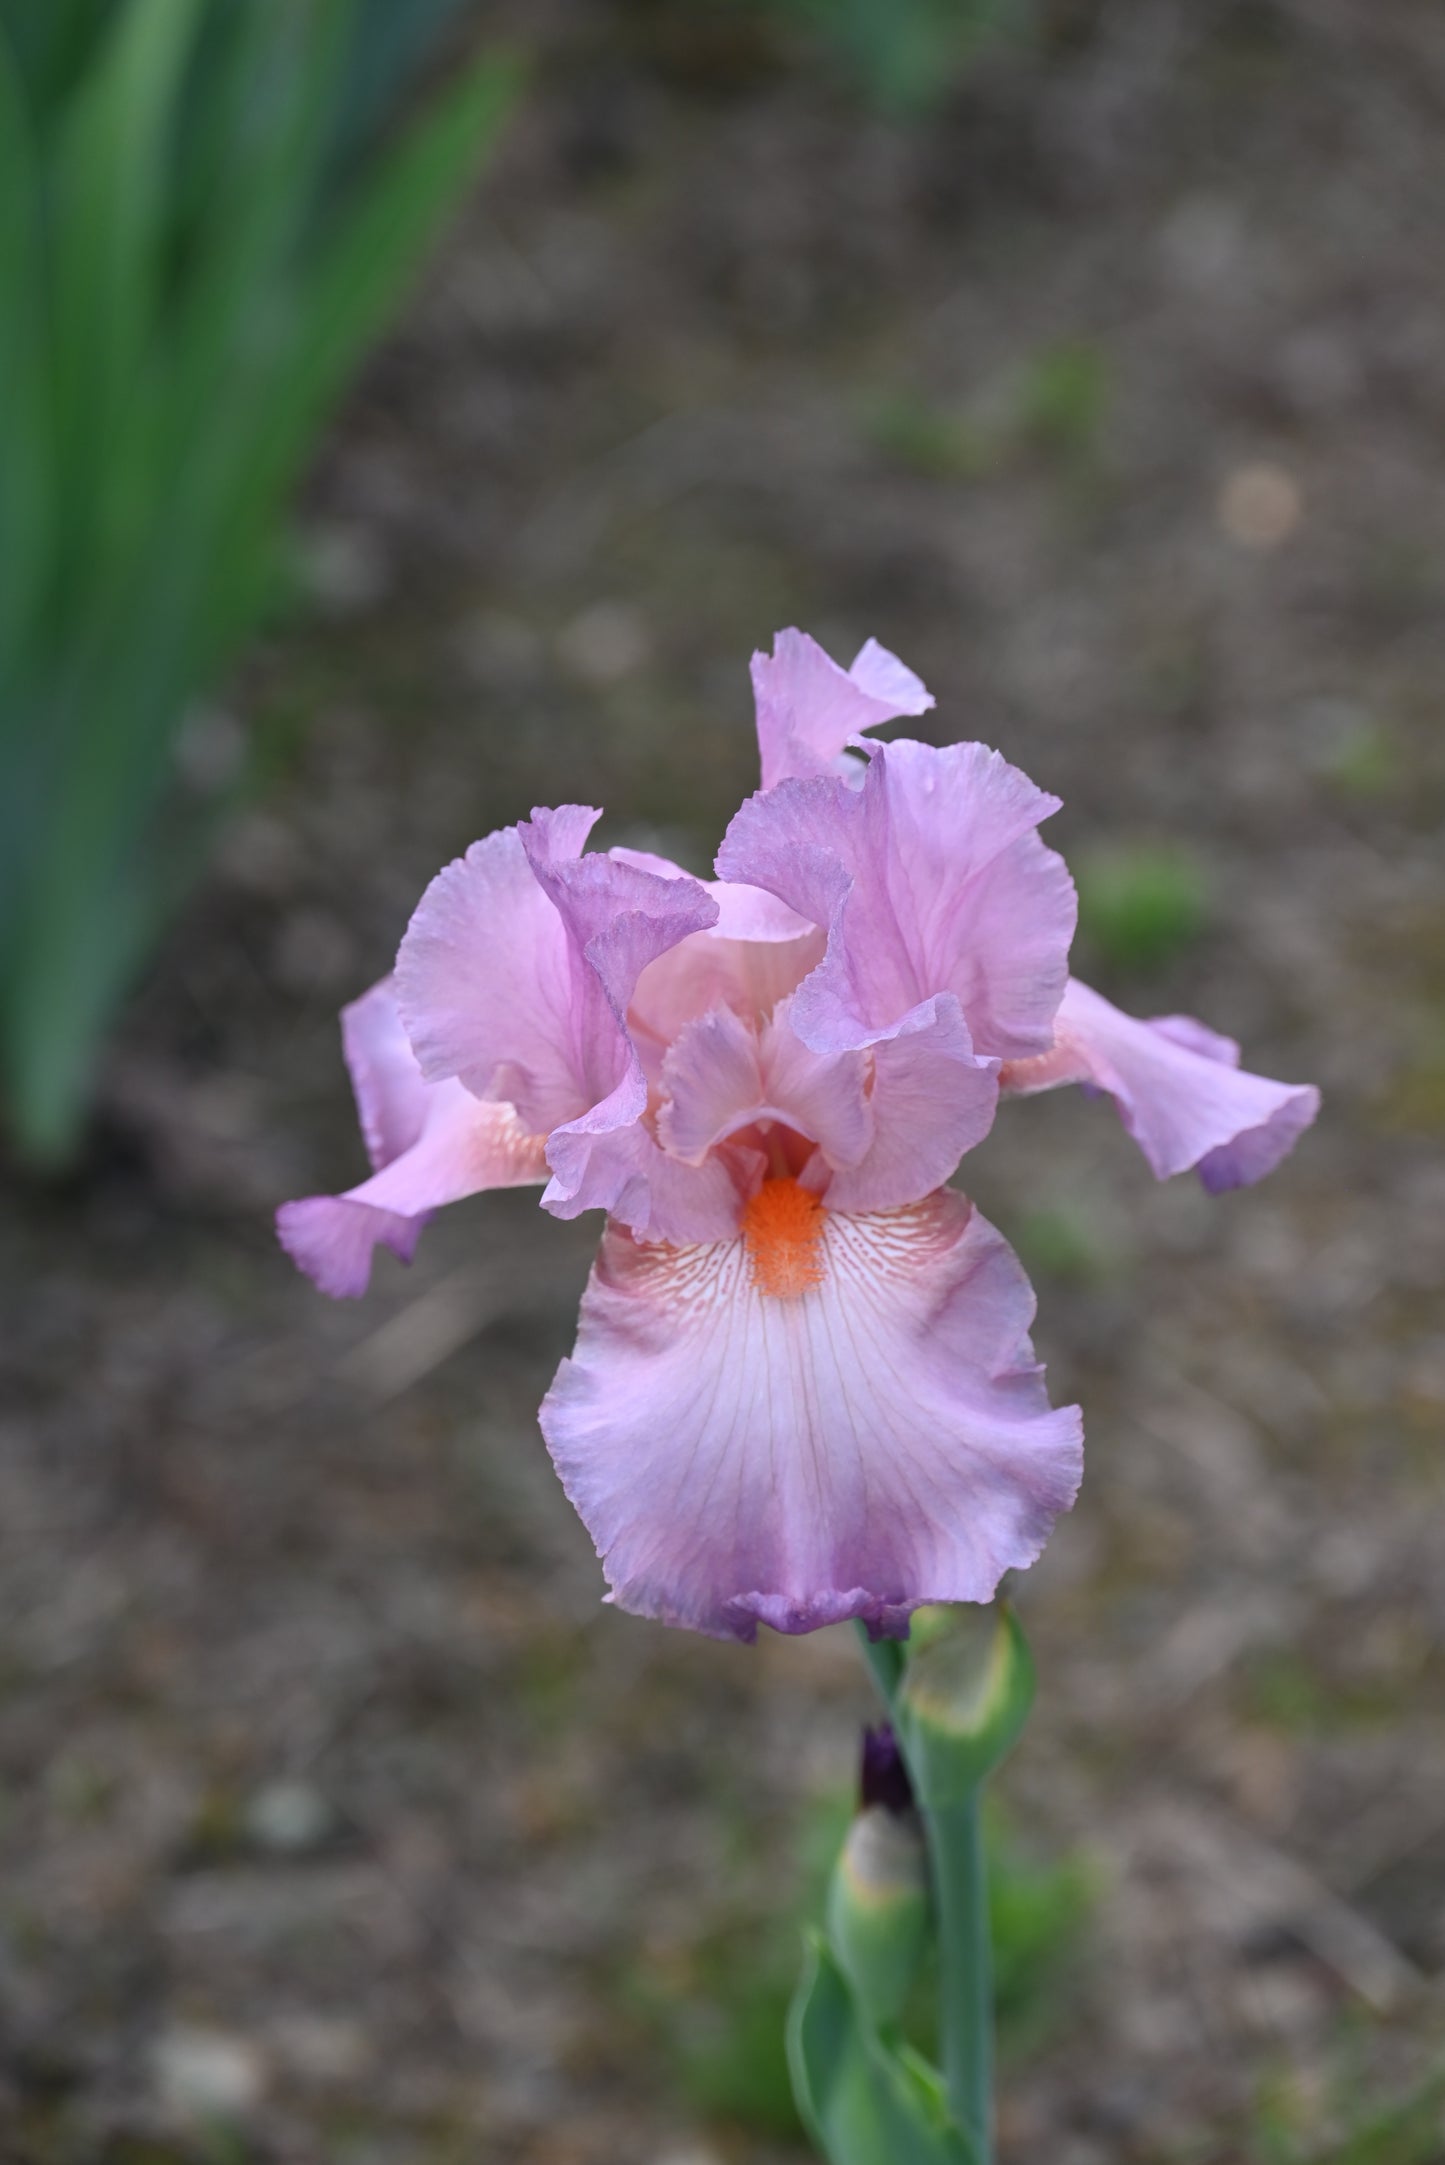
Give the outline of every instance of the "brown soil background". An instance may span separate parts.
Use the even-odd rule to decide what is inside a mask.
[[[783,40],[678,6],[555,8],[527,19],[539,59],[507,148],[352,403],[307,504],[313,611],[249,667],[231,710],[278,733],[285,755],[161,956],[113,1049],[92,1156],[62,1192],[17,1185],[3,1221],[0,2154],[15,2161],[784,2165],[789,2141],[703,2110],[680,2082],[651,2003],[708,1999],[707,1946],[787,1910],[807,1801],[845,1778],[868,1696],[848,1634],[720,1647],[616,1615],[544,1456],[533,1411],[569,1336],[593,1236],[508,1195],[450,1211],[360,1307],[329,1307],[272,1246],[274,1202],[358,1177],[334,1010],[384,970],[421,885],[474,836],[559,797],[605,804],[605,838],[661,845],[701,868],[754,773],[747,654],[796,621],[842,655],[876,633],[934,687],[939,736],[982,736],[1067,800],[1050,836],[1073,857],[1149,844],[1198,864],[1210,897],[1202,934],[1150,973],[1093,965],[1128,1006],[1193,1011],[1243,1039],[1251,1065],[1324,1086],[1322,1123],[1263,1188],[1210,1203],[1191,1181],[1156,1188],[1107,1109],[1068,1095],[1009,1108],[962,1178],[1033,1263],[1054,1397],[1084,1402],[1091,1460],[1082,1499],[1018,1594],[1042,1673],[1038,1710],[1003,1785],[1009,1822],[1038,1857],[1085,1854],[1102,1889],[1049,2023],[1005,2067],[1003,2165],[1270,2161],[1258,2100],[1284,2087],[1306,2146],[1329,2139],[1334,2092],[1390,2096],[1445,2051],[1445,865],[1445,20],[1422,0],[1147,0],[1060,8],[1044,42],[989,56],[934,115],[894,126]],[[1089,353],[1090,413],[1037,412],[1040,356]],[[196,2096],[232,2101],[229,2127],[196,2124]]]

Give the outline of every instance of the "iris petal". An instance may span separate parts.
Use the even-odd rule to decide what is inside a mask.
[[[751,1640],[760,1621],[793,1633],[857,1615],[877,1631],[899,1634],[921,1602],[990,1599],[1004,1570],[1030,1563],[1077,1490],[1083,1454],[1078,1409],[1051,1410],[1028,1337],[1034,1297],[1012,1251],[963,1198],[947,1189],[907,1208],[854,1217],[823,1211],[820,1281],[788,1299],[762,1290],[742,1240],[681,1248],[641,1244],[609,1228],[584,1299],[576,1353],[563,1364],[542,1409],[542,1427],[562,1481],[602,1554],[614,1601],[626,1609],[717,1635]]]
[[[935,703],[919,678],[876,640],[868,640],[847,671],[834,662],[813,638],[793,628],[776,633],[772,655],[754,653],[751,666],[764,790],[789,777],[825,774],[834,768],[847,747],[860,734],[896,718],[921,714]]]
[[[400,1020],[392,982],[387,979],[343,1012],[343,1041],[373,1171],[371,1177],[339,1197],[312,1196],[283,1205],[276,1216],[281,1245],[322,1290],[335,1297],[359,1297],[368,1287],[373,1248],[380,1243],[409,1263],[427,1216],[437,1207],[489,1189],[542,1183],[547,1176],[542,1137],[527,1133],[509,1104],[479,1101],[456,1079],[429,1085],[422,1076]]]
[[[1124,1124],[1159,1179],[1194,1167],[1211,1193],[1254,1183],[1273,1170],[1316,1116],[1321,1098],[1315,1087],[1282,1083],[1240,1069],[1238,1044],[1188,1017],[1170,1016],[1145,1021],[1129,1016],[1082,983],[1071,978],[1057,1016],[1055,1047],[1044,1057],[1005,1066],[1001,1086],[1012,1094],[1031,1094],[1067,1083],[1083,1083],[1113,1096]]]
[[[943,749],[904,741],[875,748],[860,789],[835,779],[788,782],[752,797],[732,820],[716,863],[721,876],[762,886],[828,932],[826,955],[798,990],[794,1027],[820,1052],[870,1044],[899,1033],[932,997],[951,994],[961,1010],[976,1055],[1016,1058],[1046,1051],[1063,986],[1077,909],[1073,886],[1062,860],[1033,831],[1060,804],[984,745],[960,744]]]

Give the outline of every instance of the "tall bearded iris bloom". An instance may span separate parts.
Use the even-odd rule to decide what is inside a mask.
[[[763,787],[733,818],[709,883],[643,852],[586,849],[596,812],[567,805],[486,837],[432,881],[403,939],[394,974],[344,1013],[344,1043],[374,1172],[345,1195],[290,1203],[278,1214],[282,1244],[327,1293],[360,1295],[378,1241],[407,1260],[432,1209],[485,1188],[543,1182],[542,1207],[565,1219],[595,1207],[608,1218],[572,1353],[540,1409],[546,1443],[623,1608],[721,1636],[753,1639],[759,1621],[793,1633],[856,1616],[876,1635],[901,1635],[919,1604],[989,1600],[1005,1570],[1031,1564],[1079,1485],[1083,1446],[1078,1408],[1051,1409],[1029,1339],[1034,1297],[1012,1250],[948,1179],[993,1123],[999,1097],[1074,1081],[1111,1095],[1157,1176],[1195,1167],[1211,1190],[1258,1180],[1315,1116],[1317,1092],[1245,1074],[1233,1044],[1184,1017],[1134,1021],[1067,975],[1076,901],[1068,870],[1037,832],[1059,802],[981,744],[870,743],[863,732],[933,705],[917,677],[872,641],[845,672],[809,638],[790,630],[753,663]]]

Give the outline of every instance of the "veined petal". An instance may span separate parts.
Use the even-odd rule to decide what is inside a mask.
[[[956,997],[977,1054],[1012,1059],[1046,1051],[1064,984],[1077,907],[1073,884],[1061,859],[1041,843],[1034,828],[1060,804],[982,744],[961,744],[938,749],[906,741],[874,748],[860,789],[834,779],[791,781],[750,798],[729,826],[716,866],[723,877],[764,887],[829,934],[824,960],[798,990],[794,1027],[818,1051],[868,1044],[895,1034],[928,998],[946,992]]]
[[[1185,1016],[1133,1019],[1077,980],[1070,980],[1058,1012],[1054,1049],[1042,1057],[1005,1066],[1001,1086],[1012,1094],[1030,1094],[1066,1083],[1084,1083],[1114,1096],[1122,1120],[1159,1179],[1195,1166],[1211,1193],[1254,1183],[1275,1167],[1315,1118],[1320,1102],[1317,1088],[1277,1082],[1239,1069],[1239,1045]]]
[[[540,1184],[546,1176],[542,1137],[526,1133],[510,1105],[480,1101],[455,1079],[424,1088],[425,1103],[422,1127],[414,1142],[356,1187],[337,1197],[311,1197],[283,1205],[277,1214],[278,1237],[292,1260],[332,1297],[358,1297],[367,1289],[374,1246],[382,1243],[408,1263],[426,1219],[437,1207],[492,1188]]]
[[[1032,1563],[1081,1478],[1081,1424],[1077,1408],[1051,1411],[1027,1335],[1034,1307],[1031,1289],[1009,1247],[960,1195],[946,1190],[904,1209],[856,1217],[819,1211],[817,1270],[794,1275],[788,1296],[762,1290],[747,1239],[685,1248],[641,1244],[609,1228],[583,1303],[576,1353],[560,1367],[540,1419],[565,1489],[593,1535],[619,1606],[719,1636],[753,1639],[759,1620],[792,1633],[858,1615],[876,1632],[901,1633],[921,1602],[990,1599],[1004,1570]]]
[[[713,939],[755,945],[782,946],[814,935],[816,928],[773,895],[760,888],[721,880],[702,883],[719,904],[718,922],[706,936]]]
[[[764,790],[788,778],[828,774],[852,740],[865,731],[902,716],[917,716],[935,704],[920,680],[899,659],[870,638],[846,672],[810,636],[790,628],[775,634],[773,654],[754,653],[751,665]]]

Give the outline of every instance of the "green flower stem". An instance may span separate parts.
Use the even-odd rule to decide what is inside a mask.
[[[924,1812],[937,1909],[940,1961],[940,2049],[953,2118],[972,2145],[978,2165],[990,2165],[993,2148],[992,2105],[993,2012],[992,1960],[987,1877],[981,1821],[981,1790],[976,1788],[963,1802]]]
[[[863,1624],[858,1622],[855,1629],[865,1663],[890,1716],[894,1709],[894,1695],[904,1672],[905,1656],[903,1646],[895,1639],[872,1640]]]
[[[867,1667],[895,1725],[925,1826],[939,1947],[940,2051],[952,2118],[969,2143],[975,2165],[991,2165],[993,2153],[992,2065],[994,2020],[991,1935],[981,1813],[983,1778],[1012,1737],[985,1749],[970,1781],[954,1758],[952,1779],[939,1784],[937,1748],[920,1729],[912,1696],[903,1692],[911,1654],[896,1640],[871,1641],[861,1623],[856,1630]],[[1032,1674],[1022,1642],[1007,1632],[994,1642],[1006,1658],[1001,1675],[1023,1675],[1023,1689],[1011,1718],[1021,1722],[1032,1690]]]

